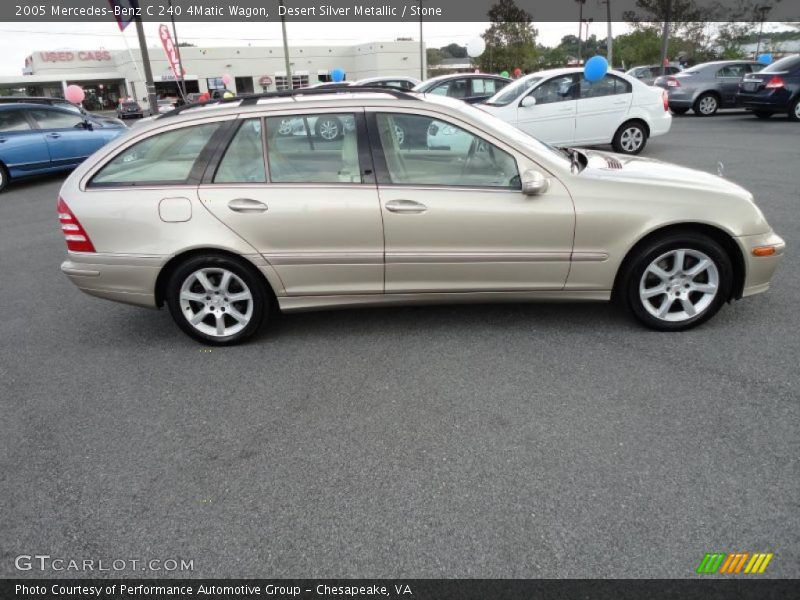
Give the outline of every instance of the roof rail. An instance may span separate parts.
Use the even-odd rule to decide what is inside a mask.
[[[178,115],[189,109],[206,106],[222,106],[226,104],[239,103],[238,106],[246,106],[255,105],[260,99],[281,98],[295,98],[299,96],[326,95],[360,93],[380,93],[387,94],[400,99],[421,100],[417,94],[409,91],[402,91],[396,88],[371,86],[341,86],[343,87],[319,88],[299,88],[288,90],[247,95],[216,99],[204,102],[189,103],[176,108],[169,112],[160,115],[155,118],[160,119]]]

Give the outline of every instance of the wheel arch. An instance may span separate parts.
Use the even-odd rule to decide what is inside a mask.
[[[630,123],[636,123],[641,124],[644,128],[648,139],[651,135],[651,131],[648,123],[646,119],[640,116],[636,115],[637,116],[630,116],[623,121],[618,127],[614,135],[616,135],[625,126]]]
[[[621,286],[624,274],[640,248],[661,237],[680,232],[688,232],[705,235],[720,244],[730,258],[733,269],[733,279],[730,296],[727,301],[741,298],[746,274],[744,256],[739,245],[728,231],[716,226],[704,223],[694,222],[683,222],[664,225],[650,231],[637,240],[627,251],[616,273],[612,291],[612,298],[618,297],[621,290]]]
[[[156,279],[154,293],[156,306],[163,308],[165,301],[166,286],[173,271],[181,264],[192,257],[211,254],[224,256],[243,265],[256,273],[265,286],[266,290],[274,304],[277,306],[276,293],[272,283],[259,267],[251,261],[239,254],[223,248],[209,247],[201,247],[187,250],[173,256],[161,268]]]

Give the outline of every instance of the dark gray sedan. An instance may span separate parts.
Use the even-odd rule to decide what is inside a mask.
[[[712,116],[721,108],[736,107],[736,94],[740,83],[746,74],[760,71],[765,66],[755,61],[737,60],[734,61],[718,61],[700,64],[673,75],[658,77],[653,84],[667,90],[669,106],[673,113],[684,114],[691,108],[698,116]]]

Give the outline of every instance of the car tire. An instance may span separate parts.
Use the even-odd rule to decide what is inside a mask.
[[[700,95],[693,104],[693,110],[697,115],[705,117],[712,116],[716,113],[719,108],[720,101],[718,96],[713,93],[707,92]]]
[[[647,128],[641,123],[637,121],[629,121],[622,124],[616,132],[612,141],[612,146],[615,151],[619,153],[635,155],[640,153],[646,145],[648,137]]]
[[[789,120],[795,122],[800,121],[800,97],[796,98],[790,107],[788,114]]]
[[[629,310],[635,318],[649,328],[661,331],[683,331],[697,326],[711,318],[730,297],[733,281],[733,269],[730,257],[716,240],[702,234],[688,231],[672,233],[650,241],[635,250],[624,268],[620,291]]]
[[[687,113],[689,109],[687,108],[670,108],[670,110],[673,114],[678,115],[683,115]]]
[[[272,305],[272,297],[262,277],[255,268],[243,262],[221,254],[206,254],[189,258],[172,271],[167,281],[165,292],[165,299],[172,318],[187,335],[202,343],[219,346],[238,344],[255,334],[266,322]]]
[[[10,177],[7,170],[5,166],[0,161],[0,194],[4,191],[8,184]]]
[[[324,117],[320,116],[315,125],[315,133],[317,137],[326,141],[333,141],[339,138],[343,133],[343,129],[341,121],[335,117]]]
[[[754,109],[753,114],[760,119],[767,119],[771,117],[773,113],[771,111],[755,110]]]

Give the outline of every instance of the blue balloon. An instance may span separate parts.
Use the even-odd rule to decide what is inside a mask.
[[[587,81],[592,82],[602,79],[606,74],[608,70],[608,62],[605,57],[597,55],[592,57],[585,63],[584,70],[584,77]]]
[[[764,53],[766,54],[762,54],[758,55],[757,60],[760,64],[769,65],[772,61],[772,55],[769,53]]]
[[[342,82],[345,78],[346,75],[344,70],[340,68],[336,68],[331,71],[331,78],[333,82]]]

